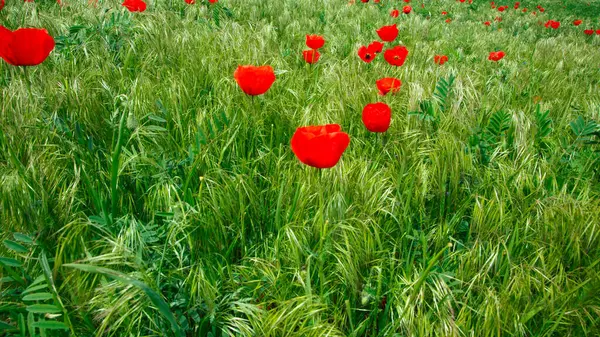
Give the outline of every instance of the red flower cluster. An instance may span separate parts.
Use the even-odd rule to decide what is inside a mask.
[[[0,25],[0,57],[13,66],[33,66],[41,64],[49,55],[55,47],[55,42],[45,29],[29,28],[22,28],[12,31]]]
[[[319,60],[320,56],[318,49],[322,48],[325,44],[325,40],[322,36],[316,35],[306,35],[306,45],[311,49],[303,51],[303,57],[306,62],[310,64],[314,64]]]
[[[546,28],[558,29],[560,26],[560,22],[552,20],[548,20],[545,25]]]
[[[441,65],[448,61],[448,56],[444,55],[435,55],[434,58],[434,63]]]

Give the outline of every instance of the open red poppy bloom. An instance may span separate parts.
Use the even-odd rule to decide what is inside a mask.
[[[448,56],[444,55],[435,55],[434,58],[434,63],[441,65],[448,61]]]
[[[369,44],[367,48],[371,51],[377,54],[382,52],[383,50],[384,45],[383,43],[378,41],[375,41],[370,44]]]
[[[560,22],[552,20],[548,20],[545,25],[546,28],[551,28],[555,29],[559,28],[560,24]]]
[[[514,9],[518,9],[520,6],[520,2],[515,2],[514,7]]]
[[[371,47],[361,46],[358,51],[358,55],[364,62],[369,63],[373,61],[377,55],[377,53]]]
[[[335,166],[350,143],[350,138],[348,134],[341,131],[341,126],[337,124],[330,124],[321,126],[309,126],[297,128],[291,140],[291,146],[292,150],[298,159],[303,163],[309,166],[319,168],[330,168]]]
[[[584,33],[587,35],[591,35],[590,36],[594,34],[594,30],[592,29],[586,29],[585,31],[584,29]]]
[[[324,46],[325,42],[324,38],[322,36],[316,35],[306,35],[306,44],[309,48],[314,49],[319,49]]]
[[[209,3],[214,4],[218,2],[218,0],[209,0]]]
[[[577,26],[581,25],[582,21],[583,20],[576,20],[572,23],[576,26]]]
[[[412,10],[412,7],[408,5],[407,5],[403,7],[403,13],[406,14],[410,14]]]
[[[499,52],[490,52],[488,59],[489,60],[498,62],[496,61],[498,61],[502,59],[505,55],[506,54],[502,51],[497,51]]]
[[[389,49],[385,50],[384,56],[385,60],[391,65],[396,66],[402,66],[404,63],[408,54],[408,49],[404,46],[396,46],[396,47]]]
[[[447,11],[443,11],[440,13],[444,16],[448,14],[448,12]]]
[[[315,49],[308,49],[310,50],[305,50],[303,51],[303,55],[304,59],[307,63],[312,64],[316,63],[319,59],[320,57],[320,53]]]
[[[399,16],[399,10],[395,9],[393,9],[390,14],[391,17],[396,18]]]
[[[122,4],[122,6],[126,7],[130,12],[143,12],[146,10],[147,6],[145,2],[141,0],[125,0]]]
[[[49,55],[55,46],[55,42],[45,29],[29,28],[22,28],[12,31],[0,25],[0,57],[13,66],[34,66],[42,63]]]
[[[391,109],[388,105],[384,103],[379,102],[375,103],[367,104],[364,108],[362,114],[362,120],[365,126],[369,131],[378,133],[385,132],[388,130],[391,123]]]
[[[600,29],[599,29],[597,30],[596,31],[596,35],[600,35]]]
[[[186,3],[192,5],[190,4],[194,4],[197,2],[194,0],[185,0]]]
[[[382,41],[389,42],[390,42],[394,41],[397,37],[399,32],[396,24],[392,24],[394,25],[384,26],[377,30],[377,33]]]
[[[444,21],[447,23],[451,23],[452,20],[449,18]]]
[[[484,25],[489,26],[491,25],[491,22],[490,21],[486,21],[485,23],[484,21]]]
[[[505,8],[504,6],[500,6],[499,8],[498,6],[498,11],[502,12],[506,9]]]
[[[242,90],[248,95],[254,96],[261,95],[268,91],[276,79],[273,68],[270,66],[260,66],[246,65],[244,66],[239,66],[234,73],[234,78]]]
[[[0,0],[0,10],[2,10],[4,8],[5,4],[5,0]]]
[[[379,94],[383,96],[390,92],[393,94],[397,93],[400,89],[401,85],[402,84],[400,80],[396,78],[382,78],[376,81],[376,85],[379,91]]]

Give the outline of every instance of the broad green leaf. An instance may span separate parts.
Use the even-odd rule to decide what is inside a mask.
[[[60,329],[64,330],[68,330],[68,327],[64,323],[56,321],[52,321],[43,320],[33,323],[33,327],[42,329],[55,330]]]
[[[52,299],[52,294],[48,293],[33,293],[35,294],[30,294],[23,297],[22,300],[25,301],[41,301],[45,300]]]
[[[60,313],[61,309],[54,305],[46,304],[34,304],[36,305],[31,305],[26,307],[27,312],[38,313]]]
[[[26,244],[30,244],[34,243],[33,239],[26,235],[21,233],[13,233],[13,236],[15,240]]]
[[[12,258],[0,257],[0,264],[11,267],[21,267],[22,265],[20,262]]]
[[[26,294],[30,293],[35,292],[41,289],[47,288],[49,286],[46,284],[42,284],[37,286],[33,286],[29,288],[28,288],[22,293],[23,295]]]
[[[4,246],[8,247],[7,248],[12,250],[18,253],[27,253],[28,251],[28,249],[22,245],[14,241],[8,240],[4,240]]]

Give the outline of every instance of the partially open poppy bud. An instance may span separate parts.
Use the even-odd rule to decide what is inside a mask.
[[[242,90],[247,94],[252,96],[261,95],[268,91],[276,79],[273,68],[270,66],[259,66],[247,65],[245,66],[239,66],[234,73],[234,78]]]
[[[362,114],[362,120],[365,126],[369,131],[374,132],[381,133],[387,131],[391,123],[391,109],[388,105],[384,103],[379,102],[377,103],[367,104],[364,108]]]
[[[330,124],[321,126],[310,126],[298,128],[291,139],[291,147],[298,160],[309,166],[319,168],[330,168],[335,166],[350,143],[350,138],[348,134],[341,131],[341,126],[337,124]]]

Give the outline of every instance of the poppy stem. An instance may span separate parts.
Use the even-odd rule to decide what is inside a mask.
[[[30,98],[31,99],[33,99],[33,97],[31,85],[31,81],[27,66],[25,66],[23,67],[24,71],[24,74],[25,80]]]

